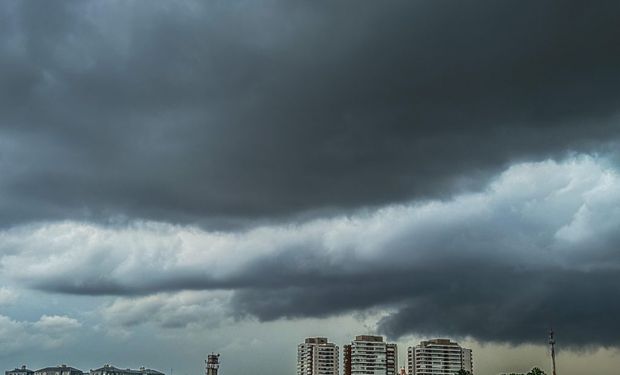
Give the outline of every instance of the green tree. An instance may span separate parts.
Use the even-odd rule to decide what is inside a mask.
[[[471,373],[470,372],[463,369],[461,369],[456,373],[454,374],[457,375],[471,375]]]
[[[546,373],[537,367],[534,367],[531,371],[526,374],[528,375],[546,375]]]

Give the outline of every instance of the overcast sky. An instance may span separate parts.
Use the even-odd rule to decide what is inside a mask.
[[[222,352],[223,375],[249,373],[284,375],[295,372],[296,344],[308,335],[323,335],[342,346],[358,334],[377,333],[399,343],[402,364],[406,348],[424,338],[449,337],[473,348],[476,375],[550,367],[545,337],[550,326],[557,332],[560,374],[617,374],[620,361],[620,93],[620,3],[613,1],[231,1],[7,1],[0,5],[0,371],[25,364],[34,369],[64,363],[86,370],[110,363],[122,367],[148,366],[175,375],[200,375],[207,352]]]

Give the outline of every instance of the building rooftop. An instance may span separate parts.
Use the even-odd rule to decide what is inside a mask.
[[[23,365],[19,368],[15,368],[14,370],[10,370],[6,372],[35,372],[32,370],[28,369],[26,365]]]
[[[355,341],[364,341],[379,342],[383,342],[383,338],[382,336],[366,335],[358,335],[357,337],[356,335]]]
[[[433,339],[419,342],[421,343],[419,344],[423,346],[430,345],[444,345],[455,346],[459,346],[458,343],[454,342],[449,339],[437,338],[439,339]]]
[[[328,343],[328,339],[324,337],[310,337],[312,338],[307,338],[305,339],[305,343],[322,344],[326,344]]]

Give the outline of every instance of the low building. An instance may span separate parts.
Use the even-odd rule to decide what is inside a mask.
[[[11,370],[5,371],[5,375],[34,375],[34,371],[26,368],[28,367],[24,365],[23,364],[20,368],[16,368],[13,370]]]
[[[34,375],[84,375],[83,371],[63,364],[55,367],[48,367],[37,370],[34,373]]]
[[[90,370],[90,375],[165,375],[165,374],[156,370],[149,369],[144,367],[140,367],[139,369],[135,370],[127,368],[128,369],[123,369],[115,367],[109,364],[107,364],[102,367],[94,370]]]

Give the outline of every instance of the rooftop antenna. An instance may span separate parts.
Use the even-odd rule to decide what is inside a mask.
[[[555,351],[555,344],[554,331],[551,329],[549,332],[549,343],[551,351],[552,367],[552,375],[556,375],[556,370]]]

